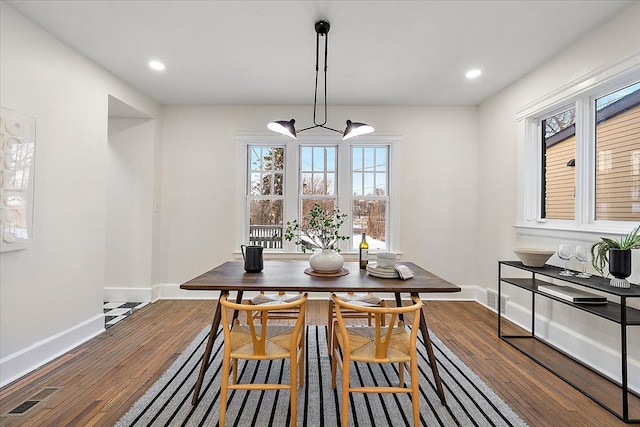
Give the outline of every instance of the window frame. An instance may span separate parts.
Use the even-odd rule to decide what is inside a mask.
[[[385,241],[390,243],[389,230],[390,223],[391,195],[390,185],[391,179],[391,153],[392,149],[390,145],[361,143],[354,141],[349,148],[349,170],[350,186],[351,190],[349,204],[351,211],[351,219],[353,220],[353,207],[356,200],[373,201],[384,201],[386,205],[385,214]],[[355,172],[353,168],[353,151],[354,147],[363,149],[372,148],[377,148],[383,146],[387,147],[386,158],[386,169],[385,173],[386,179],[385,188],[386,190],[385,195],[357,195],[353,194],[353,190],[354,186],[353,179]],[[359,251],[359,241],[351,242],[351,250],[355,251]],[[351,230],[353,230],[353,221],[351,223]],[[372,251],[377,250],[370,246]],[[384,248],[380,250],[385,250],[390,248]],[[362,172],[364,177],[364,172]]]
[[[336,200],[341,212],[348,214],[347,220],[343,226],[342,233],[349,233],[352,228],[352,207],[351,146],[388,146],[388,186],[387,190],[388,196],[387,228],[388,250],[401,254],[398,228],[394,215],[398,210],[396,206],[398,200],[399,174],[395,167],[398,162],[401,137],[393,136],[368,135],[344,141],[331,135],[299,135],[297,140],[287,139],[279,135],[265,134],[236,134],[236,158],[240,163],[237,168],[236,191],[238,197],[236,203],[236,248],[249,241],[248,231],[249,227],[249,209],[247,192],[248,170],[249,165],[248,158],[248,146],[284,146],[285,150],[284,192],[285,196],[284,207],[284,225],[288,221],[300,217],[300,160],[301,146],[335,146],[337,150],[336,155]],[[293,243],[285,240],[282,249],[264,249],[271,254],[292,255],[303,254]],[[348,240],[340,242],[340,248],[343,254],[354,254],[358,251],[351,248],[352,242]]]
[[[518,130],[518,146],[519,182],[517,221],[515,225],[519,233],[545,237],[567,238],[575,233],[614,234],[623,234],[629,232],[637,223],[632,221],[595,220],[595,99],[640,81],[640,53],[596,70],[582,77],[530,104],[517,111],[516,115]],[[573,220],[566,220],[541,218],[542,174],[542,121],[556,113],[572,106],[576,107],[576,117],[575,216]],[[562,231],[570,234],[562,235]]]

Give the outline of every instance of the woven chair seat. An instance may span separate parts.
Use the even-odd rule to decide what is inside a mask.
[[[355,361],[377,363],[397,363],[411,361],[409,346],[410,346],[410,336],[404,328],[394,328],[391,336],[387,353],[385,358],[379,359],[375,358],[376,350],[376,327],[357,326],[347,328],[347,333],[351,348],[350,360]],[[337,336],[340,346],[344,347],[342,335],[338,331]],[[386,335],[388,328],[381,328],[380,335]]]
[[[343,301],[349,302],[355,305],[366,306],[379,306],[382,300],[374,294],[370,293],[340,293],[334,295]]]
[[[295,301],[301,298],[301,293],[290,294],[286,293],[269,294],[261,293],[250,300],[253,305],[270,304],[280,304]]]
[[[291,353],[290,346],[291,340],[291,336],[294,330],[293,326],[279,325],[268,325],[266,328],[265,355],[256,355],[254,351],[254,347],[251,330],[246,326],[238,324],[230,331],[231,339],[231,357],[239,359],[279,359],[288,358]]]

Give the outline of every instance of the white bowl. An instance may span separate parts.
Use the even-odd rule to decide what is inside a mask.
[[[555,254],[555,250],[540,249],[532,248],[514,248],[513,250],[514,252],[522,262],[525,266],[534,267],[541,267],[545,265],[549,258]]]
[[[378,266],[383,267],[388,267],[386,268],[394,267],[396,262],[396,254],[391,252],[378,252],[376,256],[377,256],[377,260]]]

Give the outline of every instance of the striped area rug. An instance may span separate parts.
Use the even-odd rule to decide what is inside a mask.
[[[162,376],[131,408],[115,426],[218,426],[219,390],[223,334],[218,333],[212,353],[213,361],[208,370],[201,392],[202,397],[197,405],[191,405],[191,398],[210,328],[204,329]],[[524,426],[525,424],[507,405],[436,337],[431,334],[439,369],[446,395],[447,408],[440,403],[425,351],[421,353],[420,364],[421,420],[423,426]],[[327,354],[326,326],[307,326],[307,337],[305,387],[298,393],[298,426],[338,426],[340,419],[340,392],[331,388],[330,359]],[[226,421],[228,426],[289,426],[289,393],[285,391],[230,391]],[[349,421],[351,426],[412,426],[411,405],[409,394],[357,394],[352,394],[349,410]],[[288,381],[288,364],[281,361],[251,361],[246,363],[239,362],[239,382]],[[352,383],[387,385],[397,381],[397,366],[356,363],[352,371]]]

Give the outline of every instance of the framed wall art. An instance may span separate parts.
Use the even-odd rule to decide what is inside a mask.
[[[34,118],[4,108],[0,108],[0,115],[0,252],[7,252],[26,249],[32,236],[34,173],[36,122]]]

